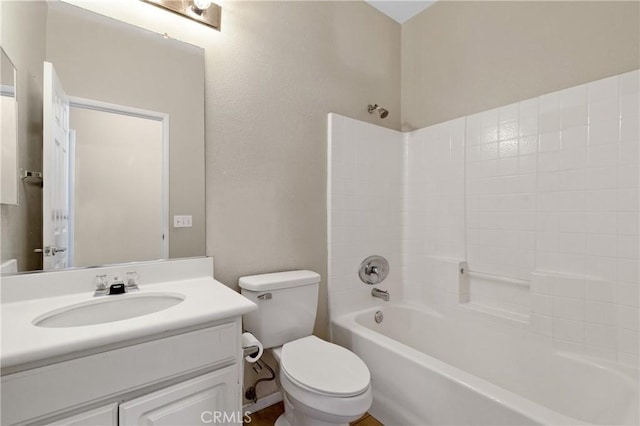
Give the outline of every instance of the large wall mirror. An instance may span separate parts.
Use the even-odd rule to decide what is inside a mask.
[[[14,185],[16,203],[1,203],[1,237],[0,254],[3,273],[83,267],[126,262],[205,255],[204,204],[204,54],[202,49],[86,10],[61,1],[1,1],[0,6],[3,98],[5,82],[5,54],[8,66],[15,67],[17,103],[15,114],[15,154],[12,160],[2,151],[2,162],[13,160],[16,169],[7,174],[2,170],[2,187]],[[190,216],[191,226],[174,227],[174,216]],[[3,107],[2,120],[8,119]]]

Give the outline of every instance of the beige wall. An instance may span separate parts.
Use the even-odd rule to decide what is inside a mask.
[[[547,93],[638,68],[640,51],[639,2],[595,1],[527,1],[474,2],[440,1],[402,25],[402,127],[407,131]]]
[[[45,53],[46,5],[40,2],[0,1],[0,12],[1,20],[0,43],[17,69],[18,123],[18,167],[29,171],[42,171],[42,78]],[[0,205],[0,262],[17,258],[19,270],[42,269],[42,256],[32,251],[42,247],[42,190],[38,184],[30,184],[20,180],[18,184],[18,205]]]
[[[309,269],[319,272],[323,278],[315,333],[328,338],[327,292],[326,288],[327,266],[326,180],[327,114],[333,112],[395,128],[400,126],[400,26],[363,2],[234,2],[224,8],[222,35],[224,39],[207,52],[207,253],[214,256],[217,279],[236,288],[238,276],[289,269]],[[378,103],[391,111],[384,121],[368,114],[365,107],[370,103]],[[276,390],[273,382],[259,384],[257,396],[264,396]],[[251,369],[246,369],[246,385],[253,384],[257,377]],[[259,377],[269,375],[264,369]]]
[[[169,171],[169,215],[193,215],[193,228],[169,228],[169,258],[205,255],[204,146],[204,56],[201,49],[105,18],[67,4],[51,3],[48,14],[46,59],[52,63],[68,95],[170,114]]]
[[[72,267],[162,259],[163,204],[162,179],[163,130],[161,121],[82,108],[72,107],[70,113],[70,128],[76,130],[75,146],[74,237]]]
[[[208,71],[207,94],[207,253],[214,256],[217,278],[234,288],[241,275],[293,269],[309,269],[319,272],[323,279],[315,333],[326,338],[328,329],[326,284],[327,268],[326,172],[327,152],[327,113],[333,112],[395,128],[400,126],[400,51],[400,26],[363,2],[230,2],[223,12],[223,34],[226,41],[207,51],[208,62],[214,69]],[[370,103],[378,103],[391,111],[384,121],[368,114],[365,107]]]

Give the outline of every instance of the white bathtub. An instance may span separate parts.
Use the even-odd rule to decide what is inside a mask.
[[[633,369],[606,367],[567,354],[559,353],[540,343],[529,333],[500,332],[481,323],[462,326],[435,313],[407,306],[389,304],[380,309],[385,319],[378,325],[374,320],[375,309],[342,316],[332,322],[332,335],[335,342],[352,350],[363,359],[371,371],[374,396],[371,414],[387,425],[461,425],[588,424],[627,425],[638,424],[638,392],[637,371]]]

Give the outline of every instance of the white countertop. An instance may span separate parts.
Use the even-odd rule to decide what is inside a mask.
[[[89,350],[95,348],[209,323],[233,318],[256,309],[256,305],[230,288],[208,276],[203,276],[144,285],[140,285],[140,291],[131,294],[94,297],[93,291],[85,291],[58,296],[9,301],[1,304],[1,365],[3,370],[23,364],[36,362]],[[110,298],[120,298],[157,292],[176,293],[184,295],[184,301],[172,307],[153,313],[129,319],[94,325],[60,328],[38,327],[33,324],[34,319],[54,310],[89,301]]]

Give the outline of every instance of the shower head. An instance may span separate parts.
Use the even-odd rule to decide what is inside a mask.
[[[378,111],[380,118],[384,119],[384,118],[388,116],[389,112],[384,108],[380,107],[377,103],[373,105],[369,104],[368,107],[368,112],[373,115],[374,111]]]

